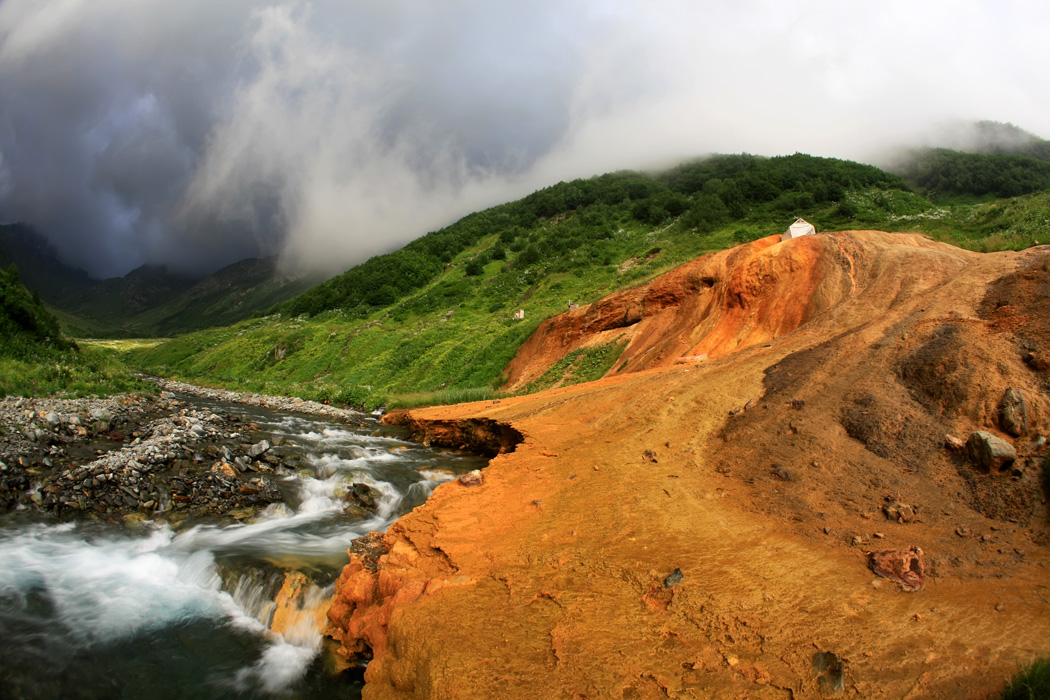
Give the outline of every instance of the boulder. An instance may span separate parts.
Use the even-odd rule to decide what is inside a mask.
[[[358,482],[352,484],[346,495],[345,500],[348,506],[357,506],[373,513],[379,504],[379,494],[373,488],[366,484]]]
[[[905,592],[912,592],[921,591],[925,584],[925,560],[923,550],[917,546],[903,549],[877,551],[870,555],[869,565],[875,574],[897,582]]]
[[[229,463],[224,461],[217,461],[210,469],[211,472],[224,478],[230,480],[235,480],[237,477],[237,469]]]
[[[916,509],[911,505],[902,503],[898,501],[893,501],[883,506],[883,511],[888,520],[903,523],[908,523],[913,522],[916,518]]]
[[[998,473],[1009,467],[1015,461],[1017,456],[1015,449],[1010,443],[986,431],[975,431],[970,436],[967,442],[967,446],[971,459],[991,473]]]
[[[268,440],[264,439],[253,445],[249,450],[249,456],[253,459],[257,459],[272,448]]]
[[[1006,390],[999,405],[999,426],[1005,432],[1016,437],[1020,436],[1027,431],[1027,413],[1023,395],[1019,389],[1011,387]]]
[[[462,476],[457,480],[464,486],[480,486],[484,480],[481,470],[474,470]]]

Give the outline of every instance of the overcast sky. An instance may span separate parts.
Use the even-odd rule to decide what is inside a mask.
[[[1050,139],[1049,4],[1042,0],[915,0],[860,3],[825,0],[654,1],[628,0],[356,0],[271,3],[237,0],[0,0],[0,222],[29,222],[52,241],[66,261],[101,277],[122,274],[148,261],[205,272],[248,256],[281,254],[287,268],[338,272],[485,206],[507,201],[561,180],[625,168],[651,166],[709,152],[808,153],[870,160],[877,149],[917,139],[945,121],[987,119],[1009,122]]]

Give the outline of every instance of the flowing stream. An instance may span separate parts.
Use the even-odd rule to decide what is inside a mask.
[[[371,420],[359,427],[254,407],[184,399],[189,402],[243,417],[299,458],[298,466],[278,477],[286,503],[273,505],[250,522],[233,524],[202,521],[180,524],[177,531],[163,522],[147,521],[135,528],[85,521],[55,524],[20,512],[0,526],[0,698],[324,698],[360,696],[359,675],[330,673],[322,651],[323,605],[329,598],[350,541],[370,531],[381,530],[426,499],[437,485],[484,464],[482,458],[426,448]],[[368,483],[381,496],[374,515],[361,520],[344,512],[346,489],[353,483]],[[298,589],[298,598],[284,610],[281,634],[272,630],[282,588]]]

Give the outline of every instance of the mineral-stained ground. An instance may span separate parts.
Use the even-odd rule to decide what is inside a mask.
[[[1020,664],[1050,652],[1050,557],[1045,436],[1050,428],[1050,248],[980,255],[908,234],[845,231],[782,242],[773,237],[696,260],[648,284],[545,322],[509,367],[509,385],[521,385],[576,348],[614,340],[630,344],[603,380],[530,395],[388,416],[433,442],[499,451],[475,486],[453,481],[350,558],[329,613],[331,634],[349,657],[370,658],[365,698],[981,698],[995,693]],[[984,462],[990,438],[1014,456]],[[1023,409],[1003,401],[1009,388],[1023,399]]]

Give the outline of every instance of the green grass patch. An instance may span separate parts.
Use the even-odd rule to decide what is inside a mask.
[[[12,396],[35,397],[55,395],[75,398],[95,395],[102,396],[127,392],[155,392],[154,386],[132,375],[114,351],[99,351],[85,348],[80,351],[69,351],[38,358],[26,359],[7,357],[0,357],[0,396]]]
[[[574,350],[553,365],[540,377],[528,385],[526,392],[530,393],[548,389],[558,386],[567,386],[597,380],[606,374],[616,362],[626,347],[626,343],[611,343],[604,345]]]
[[[1050,658],[1040,658],[1022,667],[1009,682],[1000,695],[1000,700],[1047,700],[1050,696]]]
[[[495,390],[490,387],[475,387],[471,388],[447,389],[434,392],[422,392],[394,395],[389,398],[387,407],[391,409],[408,409],[426,406],[445,405],[493,400],[505,397],[509,395]]]

